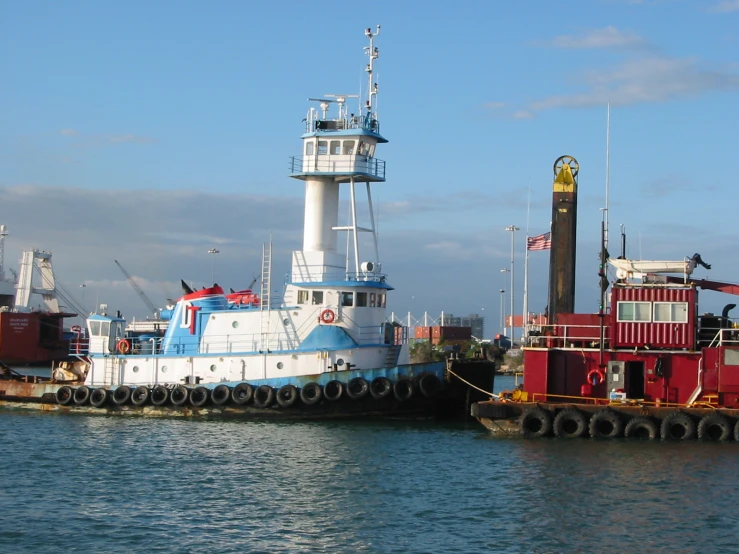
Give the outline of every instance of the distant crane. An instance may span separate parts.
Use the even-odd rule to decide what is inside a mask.
[[[153,315],[157,318],[159,317],[159,311],[158,309],[147,296],[139,286],[134,279],[124,268],[117,260],[114,260],[118,266],[138,295],[148,308]]]

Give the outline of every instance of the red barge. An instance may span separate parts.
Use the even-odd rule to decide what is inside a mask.
[[[739,284],[690,278],[697,264],[710,268],[696,255],[682,262],[654,262],[629,260],[624,257],[607,261],[617,269],[610,295],[610,309],[596,314],[560,313],[552,325],[542,326],[523,349],[523,384],[492,399],[472,405],[472,415],[493,432],[520,434],[527,437],[545,436],[610,438],[629,437],[673,439],[739,440],[739,328],[728,316],[735,303],[728,303],[720,315],[709,313],[698,315],[699,289],[739,295]]]

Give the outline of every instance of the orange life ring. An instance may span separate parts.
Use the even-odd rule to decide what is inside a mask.
[[[595,386],[602,384],[605,380],[605,376],[603,372],[599,369],[592,369],[587,375],[587,381]]]
[[[118,352],[122,354],[126,354],[130,352],[131,348],[131,344],[129,340],[127,339],[122,339],[118,341],[117,346]]]
[[[335,313],[330,309],[326,309],[321,312],[320,316],[320,320],[324,323],[329,324],[334,322],[335,318]]]

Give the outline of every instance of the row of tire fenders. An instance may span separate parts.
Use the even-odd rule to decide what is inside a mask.
[[[212,389],[204,386],[188,387],[184,385],[169,386],[157,385],[151,387],[143,385],[134,388],[124,385],[119,386],[114,389],[63,386],[58,389],[55,395],[57,403],[64,406],[80,406],[91,405],[97,408],[103,408],[111,404],[118,406],[132,405],[140,407],[148,405],[179,408],[188,406],[203,407],[210,405],[221,407],[229,405],[244,406],[251,404],[258,408],[268,408],[276,404],[281,408],[290,408],[300,404],[312,406],[322,401],[333,402],[345,397],[355,401],[369,397],[380,400],[393,396],[399,402],[410,400],[418,391],[423,397],[432,398],[442,389],[442,383],[435,374],[422,374],[416,381],[406,377],[400,377],[393,384],[387,377],[378,377],[369,382],[361,377],[352,378],[347,384],[337,380],[329,381],[323,386],[315,382],[310,382],[300,388],[291,384],[276,388],[266,385],[254,386],[248,383],[241,383],[231,387],[225,384],[218,385]]]
[[[552,412],[540,407],[526,411],[522,416],[520,422],[520,434],[526,437],[543,437],[552,434],[557,437],[568,438],[590,437],[608,439],[621,437],[646,439],[687,440],[696,439],[714,441],[726,441],[732,438],[739,443],[739,420],[735,422],[719,412],[712,412],[698,419],[685,412],[679,411],[671,412],[662,419],[641,415],[627,419],[623,414],[607,408],[591,415],[575,408],[564,408],[553,417]]]

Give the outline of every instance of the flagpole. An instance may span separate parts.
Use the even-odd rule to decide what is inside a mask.
[[[529,252],[528,246],[530,215],[530,186],[528,191],[527,212],[526,230],[525,251],[524,278],[522,322],[523,330],[522,345],[526,346],[528,342],[528,274]]]

